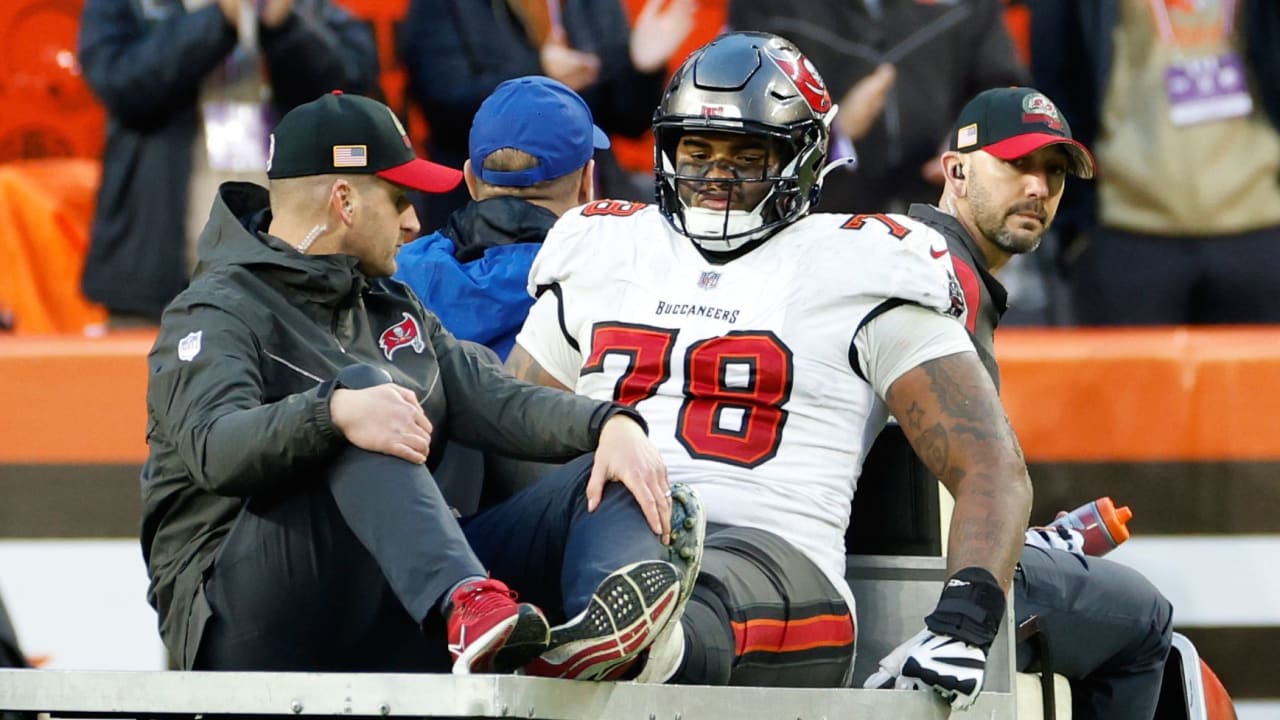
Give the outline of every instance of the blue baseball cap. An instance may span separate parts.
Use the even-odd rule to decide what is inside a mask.
[[[564,176],[586,165],[595,150],[611,147],[607,135],[594,124],[589,107],[578,94],[560,82],[544,76],[526,76],[502,82],[481,105],[472,122],[469,141],[469,155],[473,174],[481,180],[492,185],[514,187],[525,187]],[[535,167],[517,171],[486,170],[483,166],[485,160],[493,151],[510,147],[524,152],[539,160]]]

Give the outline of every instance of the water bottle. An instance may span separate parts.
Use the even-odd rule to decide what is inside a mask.
[[[1104,555],[1129,538],[1129,531],[1126,524],[1132,517],[1132,512],[1128,506],[1116,507],[1110,497],[1102,497],[1077,508],[1066,515],[1053,521],[1049,526],[1063,526],[1080,532],[1084,541],[1084,553],[1091,556],[1100,556]]]

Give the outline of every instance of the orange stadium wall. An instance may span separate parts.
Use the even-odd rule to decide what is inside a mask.
[[[1211,329],[1161,328],[1118,330],[1014,329],[1002,330],[997,347],[1001,361],[1004,402],[1029,460],[1037,463],[1237,461],[1280,462],[1280,426],[1275,419],[1280,410],[1280,329]],[[145,356],[153,337],[148,332],[114,333],[100,340],[70,337],[0,338],[0,463],[139,463],[145,458],[144,423]]]

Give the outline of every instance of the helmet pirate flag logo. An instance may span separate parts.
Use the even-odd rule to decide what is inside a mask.
[[[831,109],[832,103],[830,95],[824,82],[809,59],[797,53],[792,57],[783,57],[779,48],[771,45],[766,47],[769,55],[791,80],[811,107],[819,113],[825,113]]]

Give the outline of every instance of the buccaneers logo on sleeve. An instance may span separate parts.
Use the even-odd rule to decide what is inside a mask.
[[[393,353],[399,348],[407,346],[420,354],[425,350],[425,344],[418,323],[409,313],[402,313],[404,319],[382,332],[379,338],[379,345],[388,360],[392,360]]]

